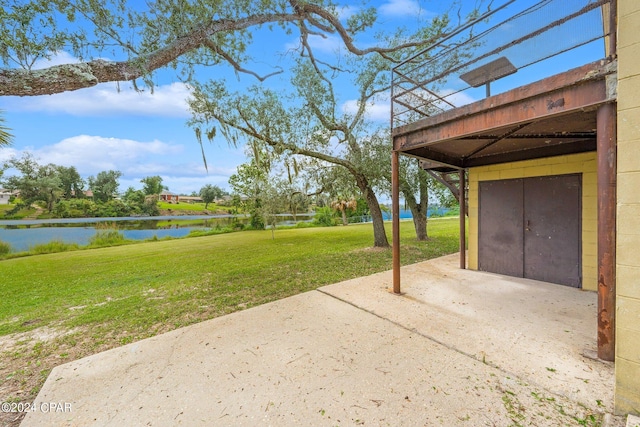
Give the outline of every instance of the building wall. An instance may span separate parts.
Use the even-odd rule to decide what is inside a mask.
[[[582,287],[586,290],[597,290],[597,161],[595,152],[586,153],[486,166],[469,169],[469,233],[468,268],[478,270],[478,205],[479,181],[524,178],[543,176],[582,173]]]
[[[640,30],[640,3],[636,0],[618,0],[618,113],[617,128],[618,134],[617,171],[617,237],[616,260],[617,293],[616,302],[616,350],[615,369],[616,373],[615,404],[616,411],[621,414],[632,413],[640,416],[640,257],[638,253],[640,246]]]

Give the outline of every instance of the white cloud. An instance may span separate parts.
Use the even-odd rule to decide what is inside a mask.
[[[383,15],[387,16],[392,17],[415,16],[420,15],[424,12],[418,2],[414,0],[390,0],[379,7],[379,12]]]
[[[153,94],[149,88],[139,92],[129,87],[118,89],[115,83],[104,83],[94,87],[47,96],[29,97],[21,98],[8,96],[6,109],[21,111],[64,113],[79,116],[129,115],[144,116],[183,117],[189,117],[189,109],[186,101],[190,94],[190,90],[188,86],[182,83],[175,83],[154,87]]]
[[[389,122],[390,118],[390,103],[388,98],[386,99],[383,98],[367,104],[365,117],[370,120],[378,122]],[[342,104],[342,112],[349,114],[355,114],[359,108],[359,104],[357,100],[349,100]]]
[[[349,5],[346,5],[342,6],[338,6],[336,10],[338,18],[341,20],[346,20],[360,11],[360,8],[356,6]]]
[[[183,152],[183,145],[172,145],[156,140],[149,142],[141,142],[133,140],[86,135],[80,135],[65,139],[55,144],[42,147],[31,151],[35,157],[40,159],[40,163],[51,163],[66,166],[75,166],[81,175],[92,175],[105,170],[119,170],[126,174],[135,174],[142,169],[146,169],[147,175],[154,174],[159,170],[163,170],[170,166],[170,159]],[[167,159],[167,165],[154,163],[158,159]]]
[[[340,38],[340,37],[331,35],[324,37],[317,35],[310,35],[308,39],[309,44],[315,52],[330,53],[330,54],[339,53],[344,48],[344,44]],[[297,40],[286,43],[285,48],[288,50],[298,50],[301,46],[300,39],[295,39]]]
[[[9,160],[14,157],[19,157],[20,153],[19,151],[11,147],[3,147],[0,151],[0,166],[5,162]]]
[[[181,156],[185,150],[185,146],[168,144],[157,140],[146,142],[124,139],[85,135],[78,135],[41,148],[19,150],[11,148],[0,150],[0,162],[8,160],[12,157],[21,157],[24,152],[30,152],[40,164],[52,163],[63,166],[75,166],[82,177],[94,176],[101,171],[118,170],[124,174],[119,181],[121,192],[131,186],[137,189],[143,188],[139,180],[145,177],[158,175],[163,178],[163,184],[175,193],[190,193],[198,190],[206,184],[214,184],[226,188],[229,177],[236,172],[237,165],[244,161],[244,157],[238,156],[235,163],[225,160],[224,166],[216,165],[213,158],[208,157],[208,172],[200,158],[193,160],[183,160]],[[16,173],[10,169],[8,175]]]
[[[40,59],[36,61],[32,69],[42,69],[58,65],[60,65],[80,62],[79,60],[70,54],[64,51],[59,51],[52,54],[49,59]]]
[[[442,89],[444,90],[438,91],[438,95],[457,107],[460,107],[477,101],[477,99],[471,96],[464,91],[460,92],[456,92],[455,90],[451,89]]]

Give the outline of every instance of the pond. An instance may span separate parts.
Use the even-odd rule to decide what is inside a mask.
[[[96,234],[96,228],[99,223],[114,223],[126,239],[137,240],[151,239],[155,236],[160,239],[166,237],[178,238],[187,236],[192,230],[206,230],[229,227],[235,221],[245,224],[249,221],[249,217],[228,215],[186,215],[182,216],[127,217],[109,218],[80,218],[33,220],[0,220],[0,240],[10,244],[13,252],[27,251],[31,246],[48,243],[55,240],[82,245],[87,245],[91,237]],[[310,221],[313,214],[296,215],[296,222],[290,214],[279,215],[278,225],[290,225],[303,221]]]
[[[56,240],[68,243],[75,243],[82,246],[87,245],[92,237],[96,234],[96,227],[101,223],[114,223],[127,240],[143,240],[150,239],[155,236],[159,239],[167,237],[178,238],[187,236],[192,230],[206,230],[229,227],[236,221],[246,225],[249,221],[248,216],[220,215],[183,215],[177,216],[94,218],[75,218],[32,220],[0,220],[0,240],[11,245],[12,252],[28,251],[32,246],[43,244]],[[291,214],[278,214],[278,226],[294,225],[298,222],[308,222],[313,220],[314,213],[297,214],[295,220]],[[429,208],[428,216],[437,215],[443,215],[448,209],[443,208],[434,209]],[[350,218],[349,222],[370,222],[371,218],[367,216]],[[400,219],[411,219],[411,212],[407,210],[400,210]],[[384,220],[391,220],[391,215],[387,212],[383,212]]]

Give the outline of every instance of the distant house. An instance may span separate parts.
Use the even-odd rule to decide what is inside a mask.
[[[160,196],[160,201],[165,201],[171,203],[175,203],[179,202],[179,195],[176,194],[165,190],[160,193],[159,198]]]
[[[9,201],[10,197],[14,194],[10,191],[5,189],[0,189],[0,204],[9,204]]]

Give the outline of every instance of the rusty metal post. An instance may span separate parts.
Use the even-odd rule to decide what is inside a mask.
[[[617,56],[617,0],[611,0],[609,14],[609,27],[610,31],[609,42],[609,56],[614,60]]]
[[[459,196],[460,218],[460,266],[461,270],[466,268],[466,209],[467,211],[466,202],[466,189],[465,170],[460,168],[459,175]]]
[[[598,234],[597,238],[598,254],[598,336],[597,340],[598,356],[601,360],[613,361],[615,357],[615,325],[616,291],[615,261],[616,253],[616,175],[617,171],[616,162],[616,103],[609,103],[598,108],[597,119],[598,208]]]
[[[393,239],[392,243],[393,271],[393,291],[396,295],[401,293],[400,286],[400,243],[399,212],[399,154],[395,149],[392,153],[392,229]]]

